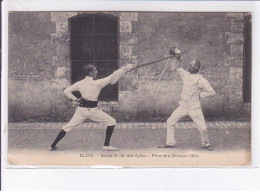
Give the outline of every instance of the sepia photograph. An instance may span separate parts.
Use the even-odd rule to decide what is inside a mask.
[[[251,125],[252,77],[253,49],[252,45],[254,14],[254,9],[221,10],[214,11],[210,8],[201,10],[182,8],[155,9],[151,8],[127,9],[122,6],[111,8],[96,4],[81,10],[63,5],[63,10],[53,8],[19,8],[19,2],[3,5],[5,12],[3,40],[3,66],[5,71],[7,98],[4,115],[2,135],[4,155],[4,164],[9,168],[67,168],[124,167],[128,168],[175,167],[251,167],[255,165],[252,153],[254,149],[253,144],[256,140]]]
[[[24,1],[4,0],[1,5],[2,26],[1,53],[2,66],[1,83],[1,189],[6,190],[164,190],[250,190],[259,189],[260,144],[258,110],[259,104],[259,59],[260,3],[256,1],[136,1],[113,0],[115,1],[28,0]]]
[[[9,11],[8,16],[8,165],[13,166],[86,166],[107,165],[127,167],[170,167],[219,166],[251,166],[251,82],[252,60],[252,14],[248,12],[166,12],[86,11],[82,12],[28,11]]]

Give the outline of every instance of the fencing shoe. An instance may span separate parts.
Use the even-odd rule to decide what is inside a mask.
[[[51,147],[51,145],[48,150],[51,151],[53,151],[57,149],[56,145],[55,147]]]
[[[174,148],[176,146],[174,145],[170,145],[164,144],[166,145],[158,146],[158,148]]]
[[[118,148],[111,146],[103,146],[103,150],[106,151],[117,151],[118,149]]]
[[[207,145],[203,146],[204,149],[211,151],[213,151],[213,147],[209,144],[205,144]]]

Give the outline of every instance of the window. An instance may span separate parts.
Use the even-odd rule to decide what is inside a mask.
[[[245,17],[245,21],[244,28],[245,29],[244,34],[245,38],[244,51],[244,69],[243,76],[244,74],[243,85],[243,99],[244,103],[251,103],[251,81],[252,63],[252,26],[251,15],[249,15]]]
[[[83,64],[90,63],[96,65],[98,72],[97,79],[103,78],[109,75],[118,68],[118,18],[110,15],[98,14],[82,14],[74,17],[70,19],[70,35],[71,51],[70,55],[71,59],[71,78],[72,84],[80,80],[84,79],[85,76],[82,70]],[[110,85],[110,84],[102,89],[98,100],[103,101],[118,101],[118,85]],[[74,94],[78,96],[80,94]]]

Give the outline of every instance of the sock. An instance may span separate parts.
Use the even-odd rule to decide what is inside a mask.
[[[57,136],[53,143],[52,143],[51,147],[56,147],[56,144],[65,136],[67,132],[62,129]]]
[[[107,126],[106,135],[104,146],[109,146],[110,140],[114,129],[115,125],[111,126]]]

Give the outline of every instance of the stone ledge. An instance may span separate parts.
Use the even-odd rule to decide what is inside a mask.
[[[64,56],[64,57],[69,55],[69,45],[67,44],[58,44],[57,47],[57,55],[60,56]]]
[[[231,29],[232,32],[235,33],[239,32],[243,33],[244,31],[244,22],[232,22]]]
[[[65,77],[66,73],[66,71],[69,69],[65,67],[57,67],[57,69],[55,73],[56,77],[59,78]]]
[[[244,13],[226,13],[225,18],[226,20],[231,19],[238,21],[244,21]]]
[[[125,21],[138,21],[138,13],[137,12],[134,12],[130,13],[121,13],[120,16],[120,20]]]
[[[138,40],[136,34],[132,33],[121,33],[120,36],[120,42],[126,44],[137,44]]]
[[[243,33],[232,33],[228,35],[227,45],[228,44],[243,44],[244,42],[244,37]]]
[[[228,89],[230,90],[229,95],[230,97],[235,98],[232,96],[237,96],[238,90],[239,92],[238,99],[239,102],[243,100],[242,97],[242,93],[240,96],[240,92],[242,92],[243,84],[243,71],[242,67],[230,67],[229,76]]]
[[[131,45],[125,44],[121,44],[120,47],[120,54],[121,58],[124,56],[132,56],[132,52],[133,46]]]
[[[243,67],[243,61],[244,63],[243,58],[243,56],[232,55],[228,55],[224,57],[224,66],[227,67]]]
[[[243,67],[244,62],[243,59],[239,59],[236,57],[232,57],[232,58],[225,60],[224,65],[226,67]]]
[[[78,12],[51,12],[51,21],[54,22],[64,22],[68,21],[68,18],[72,17],[78,14],[76,13]]]
[[[231,53],[232,55],[243,56],[243,44],[239,45],[240,44],[231,44]]]
[[[68,57],[56,56],[52,56],[52,66],[57,67],[69,67],[70,65],[70,61]]]
[[[68,22],[67,21],[65,22],[56,22],[56,33],[68,33]]]
[[[232,79],[234,78],[235,79],[242,79],[242,75],[243,71],[241,67],[230,67],[230,73],[229,74]]]
[[[52,61],[52,66],[58,66],[58,57],[57,56],[53,56],[51,57]]]
[[[241,88],[239,89],[231,89],[229,93],[229,100],[231,100],[230,104],[232,104],[237,105],[235,104],[241,105],[243,102],[243,90],[242,92]]]
[[[120,33],[131,33],[132,31],[132,25],[130,21],[120,21]]]

